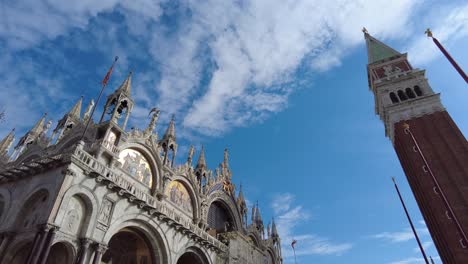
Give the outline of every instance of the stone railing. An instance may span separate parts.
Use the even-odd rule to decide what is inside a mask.
[[[99,140],[94,142],[91,147],[93,149],[98,148],[96,147],[101,146],[103,147],[111,152],[116,155],[119,153],[119,148],[116,146],[111,142],[107,140],[101,139]]]
[[[177,212],[155,198],[151,195],[148,190],[143,190],[135,186],[135,184],[121,174],[116,173],[111,169],[103,165],[79,146],[78,145],[72,157],[78,162],[85,166],[89,171],[90,177],[96,177],[96,181],[107,185],[108,188],[117,191],[118,195],[127,197],[130,202],[135,203],[138,207],[147,211],[150,215],[154,216],[179,230],[199,242],[213,247],[218,250],[226,252],[228,250],[227,246],[194,224],[190,218]]]

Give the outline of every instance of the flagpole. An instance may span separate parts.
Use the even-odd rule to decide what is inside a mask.
[[[295,260],[295,264],[297,264],[296,253],[295,254],[295,250],[293,247],[294,256]]]
[[[296,254],[295,249],[295,245],[297,242],[297,240],[293,239],[293,242],[292,240],[291,246],[293,250],[295,262],[295,264],[297,264]]]
[[[104,79],[102,82],[102,87],[98,96],[96,102],[92,108],[90,115],[86,123],[85,129],[84,130],[81,136],[80,140],[83,140],[89,126],[90,122],[91,121],[96,108],[102,96],[104,90],[107,85],[108,79],[109,79],[112,72],[114,66],[118,59],[118,57],[117,55],[114,59],[114,61],[111,66]]]
[[[429,264],[426,254],[422,245],[411,218],[408,212],[405,204],[398,187],[394,178],[392,176],[392,180],[393,182],[398,195],[401,203],[405,212],[407,218],[409,222],[414,235],[417,241],[418,245],[426,263],[427,264]]]
[[[468,83],[468,77],[465,73],[452,57],[446,50],[438,40],[438,39],[433,36],[432,32],[429,28],[424,32],[426,33],[428,37],[432,38],[433,41],[436,45],[441,51],[453,66],[466,82]]]
[[[435,264],[435,263],[431,256],[430,255],[431,264]]]

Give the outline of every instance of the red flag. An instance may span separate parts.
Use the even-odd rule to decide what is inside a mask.
[[[106,75],[102,82],[102,85],[105,86],[106,86],[108,81],[110,77],[114,66],[116,61],[118,60],[118,56],[116,56],[114,61],[112,65]]]
[[[291,244],[291,246],[294,250],[295,249],[295,245],[297,242],[297,240],[293,240]]]

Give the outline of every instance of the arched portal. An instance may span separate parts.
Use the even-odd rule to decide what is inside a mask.
[[[46,264],[70,264],[74,263],[74,253],[72,247],[64,243],[55,243],[51,248],[49,254],[47,258]]]
[[[177,261],[177,264],[208,264],[209,262],[205,255],[197,248],[189,248],[185,253],[181,255]]]
[[[10,264],[22,264],[26,263],[26,261],[30,252],[32,246],[32,242],[29,242],[18,249],[11,260]]]
[[[143,264],[154,264],[153,259],[151,246],[146,237],[140,232],[136,230],[129,228],[124,228],[114,235],[109,242],[109,246],[102,258],[102,263],[117,264],[132,264],[136,263]]]

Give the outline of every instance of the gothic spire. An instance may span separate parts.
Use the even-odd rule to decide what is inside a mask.
[[[240,184],[239,188],[239,192],[237,200],[237,203],[240,205],[244,203],[245,203],[245,199],[243,193],[242,184]]]
[[[69,112],[68,114],[69,116],[77,119],[78,120],[80,119],[81,115],[81,111],[83,96],[80,97],[80,98],[75,104]]]
[[[204,150],[204,146],[202,144],[202,146],[198,160],[195,170],[195,173],[199,179],[200,180],[202,176],[206,176],[207,165],[206,163]]]
[[[3,156],[7,155],[12,144],[14,140],[14,134],[15,128],[13,128],[6,137],[1,140],[0,143],[0,157]]]
[[[278,237],[279,237],[277,229],[274,218],[272,220],[272,229],[271,233],[273,238]]]
[[[64,128],[70,124],[68,123],[70,123],[74,124],[80,120],[81,115],[81,111],[83,96],[80,97],[80,98],[70,110],[69,112],[65,114],[59,122],[58,122],[56,127],[53,132],[55,133],[61,129]]]
[[[175,124],[174,119],[175,121],[175,117],[176,116],[172,115],[171,120],[167,129],[163,137],[163,141],[172,139],[174,142],[176,139],[175,128]]]
[[[44,127],[45,123],[44,125],[46,119],[47,113],[44,113],[44,115],[42,117],[28,133],[30,133],[34,135],[39,135],[42,131]]]
[[[116,92],[117,93],[121,92],[122,93],[128,95],[126,96],[130,96],[131,94],[131,85],[132,71],[130,71],[127,77],[123,83],[121,85]]]
[[[172,117],[168,127],[160,143],[164,151],[164,158],[163,162],[165,165],[168,160],[168,155],[169,151],[172,151],[172,155],[171,166],[173,166],[177,149],[176,139],[175,128],[175,124],[174,120],[175,118],[173,114]]]
[[[258,204],[258,203],[257,201],[256,212],[256,219],[257,225],[261,225],[259,224],[263,225],[263,222],[260,211]]]
[[[12,158],[13,160],[17,158],[23,151],[26,147],[29,144],[33,142],[38,139],[38,138],[42,133],[45,127],[44,125],[47,114],[46,112],[41,118],[34,126],[31,130],[30,130],[22,137],[20,139],[16,145],[14,149],[15,149],[14,153],[12,154]]]
[[[375,38],[369,34],[365,28],[363,30],[366,42],[367,47],[368,59],[368,63],[370,64],[387,59],[392,57],[401,56],[402,56],[402,54],[390,47]]]
[[[251,216],[252,224],[256,224],[256,214],[257,210],[256,209],[256,205],[254,205],[256,204],[252,205],[252,212]]]

